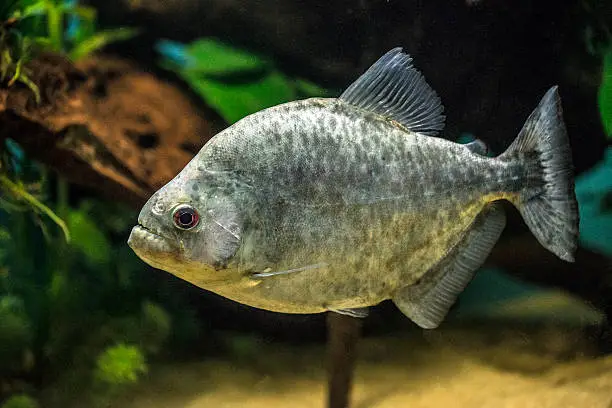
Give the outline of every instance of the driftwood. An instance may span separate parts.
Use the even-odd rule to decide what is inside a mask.
[[[355,361],[357,357],[357,346],[361,331],[362,320],[358,318],[332,312],[328,312],[327,317],[328,347],[327,351],[328,355],[328,383],[327,408],[346,408],[350,406],[350,399],[352,388]]]
[[[93,188],[110,198],[138,207],[154,192],[174,176],[211,136],[211,129],[203,114],[177,89],[119,59],[91,59],[75,65],[57,55],[45,55],[29,63],[31,78],[39,86],[42,99],[41,104],[36,104],[32,93],[28,88],[15,86],[8,89],[0,89],[0,138],[13,138],[22,145],[31,156],[47,164],[71,182]]]

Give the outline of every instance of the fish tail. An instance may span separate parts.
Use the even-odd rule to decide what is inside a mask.
[[[574,254],[577,247],[579,219],[577,203],[574,190],[573,168],[570,145],[562,115],[561,103],[557,87],[555,86],[548,91],[528,118],[518,136],[506,151],[499,158],[509,160],[519,160],[524,165],[525,175],[521,189],[510,199],[520,212],[530,230],[543,246],[563,260],[570,262],[574,262]]]

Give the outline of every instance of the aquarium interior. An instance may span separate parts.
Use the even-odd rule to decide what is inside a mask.
[[[361,323],[349,406],[356,408],[411,407],[551,407],[608,408],[612,406],[612,332],[608,321],[612,307],[612,6],[611,0],[550,1],[442,0],[313,2],[260,0],[111,0],[3,0],[0,4],[0,408],[68,407],[156,408],[161,407],[326,407],[330,363],[325,315],[287,315],[255,309],[222,298],[144,264],[125,243],[145,199],[173,177],[212,135],[247,115],[279,103],[316,96],[335,97],[386,50],[402,45],[442,99],[447,117],[446,138],[464,143],[479,137],[498,155],[512,141],[529,113],[548,87],[558,83],[574,157],[580,216],[580,245],[575,264],[566,264],[543,251],[512,209],[501,241],[439,329],[422,331],[387,301],[375,307]]]

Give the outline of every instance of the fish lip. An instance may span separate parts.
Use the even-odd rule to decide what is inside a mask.
[[[138,245],[137,242],[146,239],[145,237],[153,238],[157,241],[168,247],[168,249],[176,250],[178,247],[173,240],[160,234],[153,230],[141,224],[138,224],[132,228],[132,230],[128,239],[128,245],[135,250]]]
[[[158,237],[166,239],[166,238],[161,235],[157,233],[151,229],[141,224],[137,224],[133,229],[139,230]]]

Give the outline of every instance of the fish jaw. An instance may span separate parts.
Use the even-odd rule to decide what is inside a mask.
[[[172,240],[168,239],[141,225],[136,225],[132,230],[128,239],[128,245],[136,254],[140,258],[145,262],[153,267],[167,271],[172,272],[171,264],[180,262],[181,254],[181,250]]]
[[[136,225],[132,230],[128,239],[128,244],[140,259],[152,267],[166,271],[179,278],[195,285],[203,289],[214,291],[218,288],[238,288],[243,289],[254,285],[254,282],[246,277],[245,273],[229,268],[218,269],[206,264],[189,260],[182,242],[167,238],[142,225]]]

